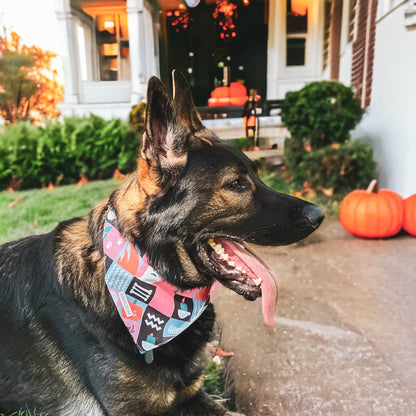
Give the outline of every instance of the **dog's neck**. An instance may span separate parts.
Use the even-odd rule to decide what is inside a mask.
[[[145,253],[141,253],[139,248],[135,246],[121,234],[115,210],[111,208],[108,211],[103,230],[103,249],[105,256],[105,279],[107,286],[121,319],[132,337],[140,353],[145,354],[145,360],[150,363],[153,359],[152,350],[170,341],[190,326],[202,313],[209,303],[210,286],[183,291],[168,282],[155,271],[149,264]]]

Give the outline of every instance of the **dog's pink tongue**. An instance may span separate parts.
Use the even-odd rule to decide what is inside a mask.
[[[216,241],[222,245],[225,251],[229,256],[237,265],[241,265],[248,273],[247,273],[251,278],[256,279],[261,278],[262,280],[260,287],[262,294],[262,310],[265,324],[270,325],[270,326],[275,324],[275,317],[277,301],[277,296],[278,292],[276,283],[273,275],[269,268],[263,261],[253,254],[240,247],[229,240],[223,239],[216,239]]]

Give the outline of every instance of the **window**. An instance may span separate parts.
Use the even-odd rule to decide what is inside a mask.
[[[286,66],[304,66],[306,63],[306,47],[308,28],[308,11],[306,7],[302,12],[294,11],[291,0],[287,0],[286,28]]]
[[[127,13],[117,13],[115,14],[103,14],[95,16],[96,41],[99,60],[99,72],[101,81],[130,80],[129,42],[128,37]]]
[[[287,37],[287,59],[286,66],[301,66],[305,65],[305,61],[306,39],[304,38],[291,38]]]

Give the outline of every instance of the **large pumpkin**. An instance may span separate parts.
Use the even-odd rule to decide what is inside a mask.
[[[416,194],[404,200],[404,214],[403,227],[405,231],[414,236],[416,236]]]
[[[381,238],[394,236],[402,229],[403,221],[403,200],[399,194],[387,189],[381,189],[377,192],[373,192],[376,185],[376,180],[372,180],[367,190],[356,190],[347,195],[342,202],[340,208],[340,221],[344,228],[351,233],[357,236],[369,238]]]

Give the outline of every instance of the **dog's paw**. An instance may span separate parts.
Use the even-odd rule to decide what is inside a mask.
[[[224,416],[245,416],[244,414],[233,412],[227,411]]]

